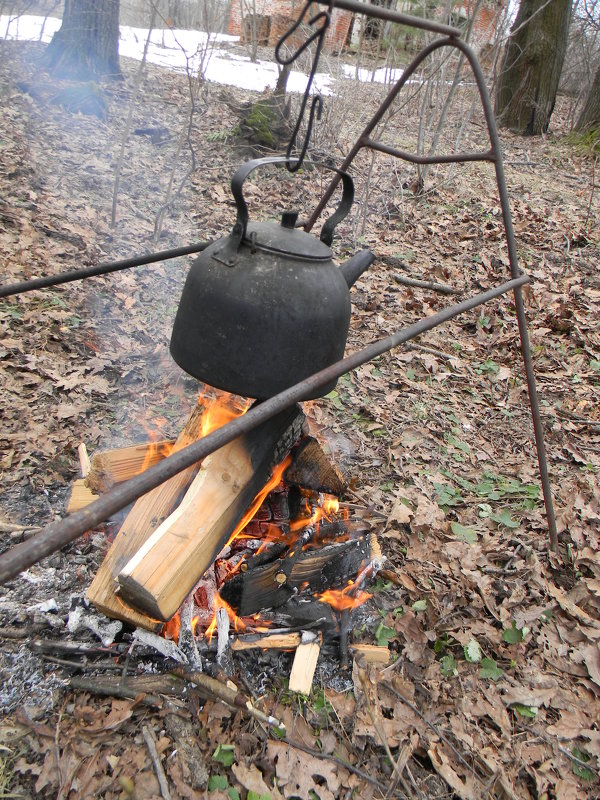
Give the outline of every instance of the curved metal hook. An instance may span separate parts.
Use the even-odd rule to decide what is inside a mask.
[[[330,22],[330,11],[322,11],[315,15],[308,21],[308,25],[312,26],[322,18],[324,21],[323,26],[319,28],[288,58],[284,58],[281,54],[281,49],[287,41],[300,26],[304,17],[312,2],[308,2],[298,19],[287,32],[284,33],[277,43],[275,49],[275,57],[278,63],[282,65],[289,65],[295,61],[299,56],[316,38],[320,36],[323,30],[326,30]]]
[[[296,141],[305,111],[307,97],[305,94],[293,134],[286,150],[286,166],[289,172],[293,173],[299,170],[305,157],[312,132],[315,115],[315,113],[318,121],[321,117],[323,101],[320,95],[315,96],[311,105],[305,138],[299,155],[292,158],[292,151],[296,145]]]
[[[302,23],[312,4],[312,0],[308,0],[297,20],[292,26],[279,40],[275,49],[276,60],[282,65],[289,65],[295,61],[304,50],[308,48],[311,43],[316,40],[317,44],[310,73],[302,100],[298,117],[286,151],[286,166],[289,172],[297,172],[301,167],[307,151],[313,127],[315,116],[320,120],[323,102],[321,96],[317,95],[312,102],[307,125],[307,130],[298,156],[292,159],[292,152],[296,146],[296,142],[305,113],[325,36],[330,24],[334,1],[330,0],[327,10],[317,13],[307,23],[312,26],[322,20],[322,24],[296,50],[289,58],[284,58],[281,53],[281,49]]]

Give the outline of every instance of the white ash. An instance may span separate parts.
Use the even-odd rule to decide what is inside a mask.
[[[68,681],[59,677],[53,672],[46,672],[42,661],[31,651],[27,645],[23,644],[15,652],[9,652],[5,649],[0,651],[0,708],[2,713],[8,714],[19,708],[23,708],[27,714],[27,706],[48,710],[53,709],[56,692],[64,690],[67,686]]]
[[[83,628],[90,631],[100,639],[103,645],[107,647],[113,643],[117,635],[122,629],[122,622],[114,620],[112,621],[94,611],[81,596],[73,595],[70,597],[71,603],[71,610],[68,615],[67,624],[68,630],[72,635]]]
[[[193,670],[202,671],[202,663],[193,630],[193,619],[195,606],[193,594],[190,594],[182,606],[180,616],[180,627],[178,641],[179,648],[184,654]]]
[[[188,659],[185,653],[172,641],[138,627],[133,634],[132,641],[137,644],[141,644],[151,648],[165,657],[183,664],[188,664]]]
[[[40,612],[44,613],[51,612],[58,612],[58,607],[55,599],[51,597],[51,599],[34,604],[27,607],[27,612]]]

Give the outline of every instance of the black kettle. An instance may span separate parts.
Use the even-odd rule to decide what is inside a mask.
[[[351,176],[338,170],[343,182],[342,198],[336,211],[324,224],[319,238],[296,228],[297,212],[283,212],[281,222],[248,222],[248,208],[243,195],[243,183],[250,172],[259,166],[284,162],[286,157],[271,157],[248,161],[233,176],[231,187],[237,208],[237,219],[230,235],[209,245],[192,264],[181,297],[171,337],[170,352],[182,370],[210,385],[246,397],[266,399],[343,358],[351,311],[349,289],[376,257],[368,250],[361,251],[339,267],[335,266],[330,248],[335,227],[347,214],[353,202],[354,190]],[[335,387],[335,380],[303,399],[325,395]]]

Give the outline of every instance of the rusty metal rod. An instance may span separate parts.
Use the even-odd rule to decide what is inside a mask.
[[[511,275],[515,279],[519,274],[518,257],[500,144],[494,113],[484,74],[472,48],[460,38],[444,38],[433,42],[421,50],[403,72],[357,140],[340,167],[340,171],[347,171],[355,157],[362,148],[377,150],[416,164],[441,163],[488,160],[494,163],[508,251]],[[410,77],[430,54],[443,47],[453,47],[463,52],[473,70],[490,138],[490,150],[479,154],[458,152],[448,156],[418,156],[397,149],[372,139],[371,135]],[[553,551],[559,552],[558,533],[547,459],[543,426],[538,397],[521,287],[517,287],[514,293],[520,340],[535,438],[536,450],[548,526],[550,545]],[[332,179],[311,216],[303,225],[306,231],[310,231],[331,197],[339,181],[337,174]]]
[[[461,37],[461,31],[457,28],[430,20],[405,14],[380,6],[375,5],[370,3],[358,2],[358,0],[334,0],[334,8],[339,8],[370,17],[398,23],[444,35],[455,37]],[[329,0],[317,0],[323,5],[329,5]]]
[[[558,530],[556,520],[545,445],[545,439],[534,370],[521,286],[514,291],[515,306],[528,391],[539,468],[546,513],[551,550],[559,552]],[[487,125],[494,161],[498,189],[505,231],[511,274],[514,279],[519,275],[517,248],[503,163],[501,146],[494,113],[484,74],[479,62],[470,46],[462,41],[457,41],[453,44],[464,53],[469,62],[476,80]]]
[[[39,289],[123,270],[160,261],[166,260],[199,252],[203,250],[208,246],[209,242],[199,243],[122,260],[116,262],[101,264],[48,276],[32,279],[0,287],[0,298],[7,297]]]
[[[378,356],[461,314],[520,287],[529,282],[528,276],[522,275],[517,278],[474,296],[423,319],[350,355],[250,409],[247,413],[170,456],[139,475],[114,488],[85,508],[47,526],[39,533],[0,556],[0,586],[46,556],[58,550],[98,524],[103,522],[141,496],[173,476],[217,450],[242,434],[246,433],[332,380]]]
[[[493,160],[494,154],[490,151],[457,153],[448,155],[443,154],[427,156],[421,156],[404,151],[374,140],[368,138],[362,139],[362,145],[367,148],[416,164],[422,165],[429,164],[443,164]]]
[[[436,50],[446,46],[450,47],[457,46],[461,40],[446,37],[432,42],[420,51],[403,71],[401,76],[392,87],[373,116],[367,124],[344,160],[339,171],[346,171],[362,148],[372,148],[376,143],[380,150],[385,145],[370,138],[373,133],[403,88],[422,63]],[[305,230],[310,231],[319,217],[332,196],[341,178],[338,174],[334,175],[316,207],[308,220],[303,226]],[[419,157],[410,156],[410,161],[416,163]],[[397,157],[405,158],[398,153],[392,153]]]

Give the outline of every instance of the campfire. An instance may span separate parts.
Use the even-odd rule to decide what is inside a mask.
[[[323,636],[339,639],[340,663],[346,665],[353,610],[369,599],[368,579],[382,564],[381,550],[367,520],[342,500],[346,483],[315,437],[311,436],[304,412],[295,405],[140,498],[129,511],[89,589],[88,598],[102,613],[178,643],[192,662],[202,663],[198,651],[223,666],[232,651],[254,648],[296,649],[291,688],[309,693]],[[83,477],[74,484],[69,510],[82,507],[96,496],[247,411],[248,405],[235,396],[222,394],[215,400],[202,395],[176,441],[166,440],[95,454],[90,461],[80,449]]]

